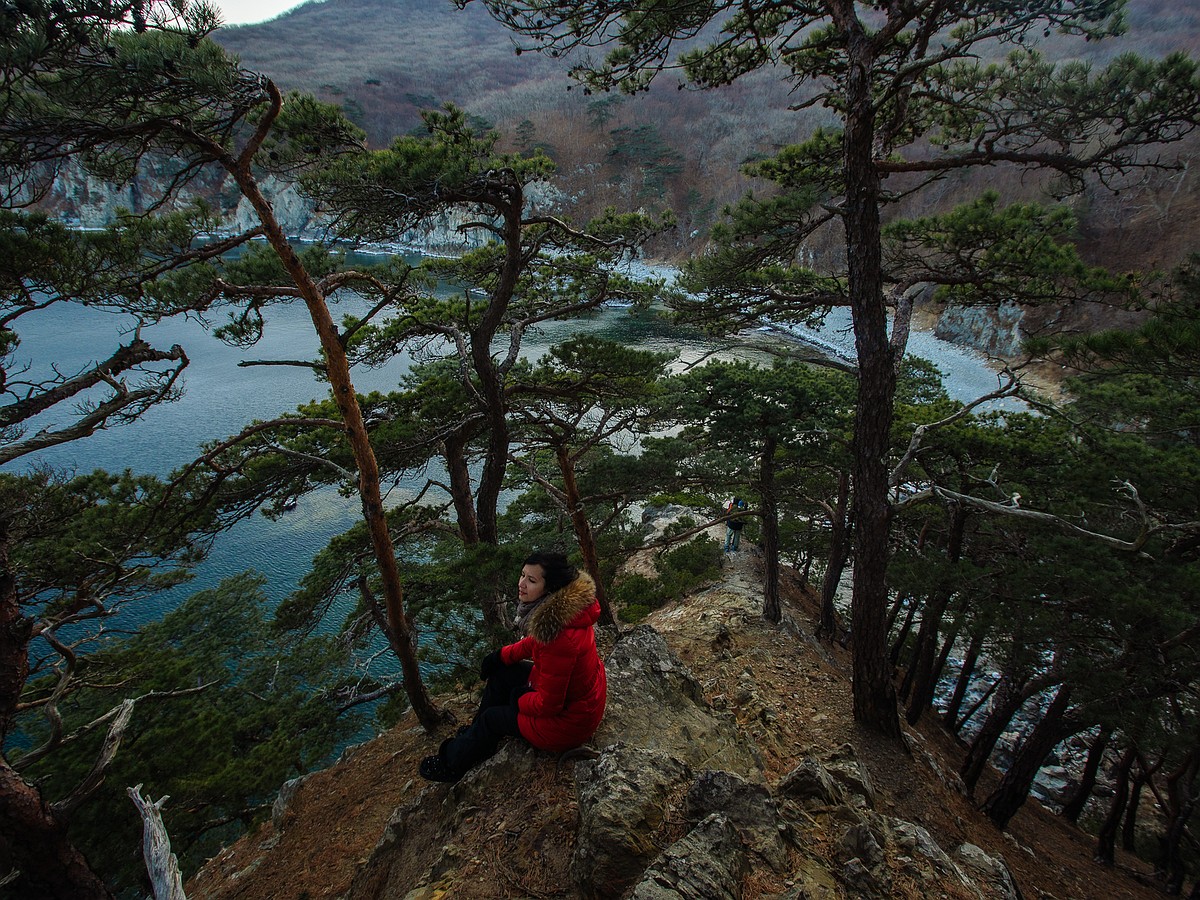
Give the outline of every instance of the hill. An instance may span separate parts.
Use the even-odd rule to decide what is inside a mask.
[[[1092,840],[1030,800],[1003,834],[992,827],[954,785],[960,747],[934,724],[907,733],[904,747],[857,730],[850,717],[850,662],[842,650],[817,644],[811,637],[816,609],[811,593],[787,577],[784,624],[773,628],[761,618],[761,559],[751,545],[728,560],[720,581],[660,611],[618,641],[604,637],[610,680],[610,710],[593,744],[600,758],[571,764],[514,741],[456,785],[430,785],[416,775],[417,762],[438,745],[410,719],[286,790],[272,820],[214,858],[188,886],[192,900],[266,900],[279,897],[464,898],[617,896],[607,891],[620,884],[635,897],[769,898],[917,897],[1144,898],[1159,897],[1141,863],[1124,858],[1116,870],[1092,862]],[[441,699],[461,717],[468,716],[474,692],[466,685],[461,693]]]
[[[612,204],[622,208],[672,208],[681,226],[651,251],[675,259],[700,249],[722,208],[754,185],[738,171],[745,161],[797,140],[831,120],[821,109],[794,110],[797,99],[773,73],[760,73],[714,91],[678,90],[678,78],[668,72],[647,92],[630,99],[616,94],[587,95],[566,76],[569,67],[583,60],[576,55],[554,60],[537,53],[515,53],[514,38],[474,2],[459,10],[447,0],[324,0],[305,4],[271,22],[220,30],[215,38],[249,68],[266,73],[287,89],[301,89],[341,105],[378,146],[419,125],[419,111],[452,101],[501,130],[510,149],[545,148],[559,165],[560,187],[572,198],[574,215],[584,218]],[[1117,194],[1100,187],[1073,201],[1081,220],[1080,239],[1086,258],[1122,269],[1173,266],[1197,246],[1193,224],[1200,213],[1200,181],[1192,170],[1123,185]],[[1122,39],[1088,44],[1048,36],[1042,49],[1050,56],[1086,51],[1088,60],[1099,65],[1121,51],[1155,55],[1200,49],[1200,9],[1163,0],[1132,0],[1129,7],[1130,33]],[[936,203],[942,208],[974,198],[985,186],[1002,187],[1010,201],[1042,196],[1044,185],[1032,179],[1006,179],[1003,173],[982,173],[967,181],[947,182]],[[814,245],[817,254],[841,254],[839,232]],[[899,214],[930,213],[928,198],[919,210],[898,208]],[[1200,139],[1192,139],[1185,152],[1194,158]]]

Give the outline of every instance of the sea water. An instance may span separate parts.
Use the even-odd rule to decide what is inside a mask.
[[[141,336],[160,350],[180,343],[189,357],[178,399],[151,408],[139,420],[26,456],[3,467],[20,473],[38,465],[71,474],[99,469],[165,476],[197,458],[204,443],[230,437],[251,423],[294,412],[298,405],[328,396],[327,386],[312,368],[290,365],[240,365],[248,361],[317,360],[319,343],[305,304],[298,300],[269,306],[261,340],[249,347],[234,347],[213,337],[213,329],[227,319],[225,312],[175,318],[142,328]],[[317,552],[361,518],[359,501],[327,486],[301,497],[295,509],[273,520],[257,513],[217,536],[206,559],[194,569],[192,580],[122,614],[121,627],[132,628],[175,607],[194,592],[217,585],[224,578],[250,569],[264,574],[266,595],[277,603],[297,588]],[[68,377],[109,356],[137,324],[131,318],[73,304],[63,304],[16,321],[21,342],[9,364],[10,380],[49,378],[51,364]],[[606,307],[588,318],[546,323],[524,335],[522,356],[536,360],[552,345],[581,331],[674,356],[677,368],[714,353],[720,359],[754,352],[717,346],[646,311]],[[965,401],[995,388],[996,376],[983,359],[925,335],[913,337],[914,349],[932,359],[946,374],[952,394]],[[380,368],[357,368],[351,373],[358,392],[394,390],[411,365],[411,358],[401,353]],[[821,333],[797,335],[819,346],[849,342],[847,326],[835,313]],[[349,293],[333,307],[334,318],[366,311],[367,302]],[[34,422],[31,431],[66,419],[60,409]],[[424,471],[396,489],[401,493],[419,490],[427,476]],[[338,628],[344,610],[335,609],[326,627]]]
[[[231,437],[253,422],[295,412],[298,405],[328,396],[328,386],[313,369],[294,365],[240,365],[245,362],[317,360],[319,344],[305,304],[297,301],[269,306],[261,340],[249,347],[230,346],[213,336],[213,329],[228,319],[225,313],[175,318],[142,328],[140,336],[159,350],[180,344],[189,358],[178,399],[152,407],[137,421],[104,429],[88,437],[34,453],[6,465],[3,471],[19,472],[45,466],[68,475],[102,469],[165,477],[199,457],[204,443]],[[264,574],[266,596],[277,603],[297,588],[316,553],[362,518],[359,500],[326,486],[299,498],[296,508],[273,520],[256,513],[217,536],[206,559],[194,569],[192,580],[125,611],[113,625],[126,630],[163,614],[197,591],[215,586],[226,577],[251,569]],[[136,326],[132,318],[74,304],[62,304],[16,321],[20,342],[9,367],[10,381],[49,379],[53,367],[68,377],[111,355]],[[600,335],[629,345],[670,353],[680,360],[694,361],[713,349],[701,337],[689,336],[650,312],[611,307],[585,319],[546,323],[525,333],[521,355],[536,360],[552,345],[580,332]],[[355,367],[352,376],[357,392],[395,390],[413,361],[403,353],[379,368]],[[44,427],[60,427],[71,419],[71,410],[56,410],[31,422],[30,433]],[[333,307],[334,318],[366,312],[368,304],[349,294]],[[396,487],[391,496],[419,490],[428,474],[422,472]],[[326,627],[339,627],[344,610],[335,609]]]

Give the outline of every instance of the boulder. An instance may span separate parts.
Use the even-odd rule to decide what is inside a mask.
[[[787,857],[784,835],[789,830],[781,817],[777,802],[773,799],[765,785],[751,783],[729,772],[706,770],[698,776],[684,799],[684,814],[689,822],[698,823],[715,813],[723,814],[738,831],[744,845],[764,859],[775,872],[781,873],[786,869]]]
[[[630,900],[741,900],[742,882],[746,869],[746,860],[736,826],[725,816],[713,812],[683,838],[676,842],[660,855],[647,870],[630,895]]]
[[[587,898],[611,898],[620,896],[639,879],[647,866],[659,853],[656,838],[666,819],[671,802],[691,779],[692,773],[687,765],[660,750],[636,748],[618,744],[606,748],[597,759],[578,763],[575,770],[578,802],[578,827],[570,874],[581,896]]]
[[[805,757],[797,766],[781,779],[776,788],[777,795],[797,802],[802,805],[833,806],[844,802],[844,793],[827,770],[814,757]]]
[[[618,741],[626,746],[657,750],[679,759],[696,769],[721,769],[750,777],[762,771],[756,750],[739,733],[734,723],[727,716],[718,717],[707,702],[699,683],[690,671],[668,647],[662,636],[650,626],[641,625],[626,633],[616,645],[606,661],[608,681],[608,703],[604,721],[591,743],[599,748]]]
[[[858,760],[853,747],[849,744],[844,744],[822,760],[822,764],[836,782],[840,784],[851,796],[850,802],[871,808],[875,807],[875,792],[867,770]]]
[[[1021,896],[1005,863],[1001,860],[991,856],[974,844],[964,843],[954,851],[953,857],[960,870],[976,887],[984,897],[1000,900],[1018,900]]]
[[[962,875],[951,859],[924,827],[894,818],[890,823],[893,839],[901,852],[909,857],[922,858],[932,864],[940,875],[962,880]]]

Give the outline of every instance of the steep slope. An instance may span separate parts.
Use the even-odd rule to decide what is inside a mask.
[[[408,720],[293,788],[273,820],[214,859],[188,888],[192,900],[265,900],[278,897],[421,898],[588,897],[598,884],[654,883],[631,896],[690,896],[662,887],[689,878],[710,878],[695,896],[716,897],[720,878],[737,885],[741,897],[1010,897],[1001,880],[1006,867],[1024,897],[1147,899],[1158,896],[1129,859],[1112,871],[1091,862],[1091,841],[1036,804],[1027,803],[1005,835],[994,830],[953,787],[958,748],[934,725],[896,747],[858,730],[850,720],[849,658],[810,639],[814,610],[810,595],[789,580],[783,627],[770,627],[759,614],[761,584],[758,553],[750,546],[732,558],[720,582],[654,615],[615,647],[609,634],[605,646],[614,688],[609,714],[594,742],[601,759],[570,764],[511,741],[496,758],[454,786],[429,785],[415,775],[416,762],[438,744]],[[674,862],[684,853],[717,862],[684,876]],[[596,812],[605,790],[623,797],[624,812]],[[473,700],[470,689],[443,700],[463,717]],[[772,834],[752,825],[776,819]],[[729,847],[730,820],[740,840]],[[670,651],[652,649],[660,634]],[[625,819],[603,836],[614,815]]]

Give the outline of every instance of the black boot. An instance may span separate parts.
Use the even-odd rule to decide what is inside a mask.
[[[455,772],[448,764],[445,757],[445,751],[453,739],[447,739],[440,745],[438,754],[423,758],[419,766],[419,774],[427,780],[436,782],[451,783],[455,782],[461,778],[462,772]]]

